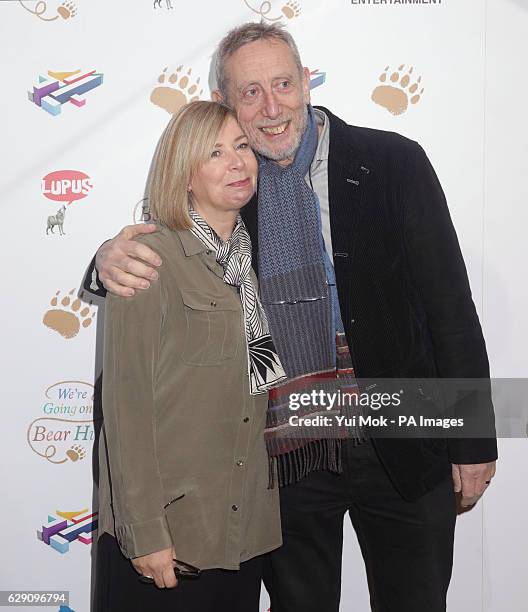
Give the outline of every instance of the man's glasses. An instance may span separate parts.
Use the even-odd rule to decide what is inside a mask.
[[[294,305],[300,303],[307,303],[314,302],[325,299],[329,297],[326,295],[321,296],[301,298],[294,300],[289,300],[271,301],[263,302],[267,305]]]
[[[263,304],[271,306],[280,305],[294,305],[300,303],[308,303],[328,299],[329,297],[328,289],[326,289],[326,294],[312,297],[302,297],[297,299],[289,300],[266,301],[262,301]],[[329,283],[326,279],[325,284],[327,287],[336,285],[334,283]]]

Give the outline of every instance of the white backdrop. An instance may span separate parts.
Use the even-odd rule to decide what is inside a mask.
[[[209,60],[217,42],[230,27],[252,19],[285,22],[298,43],[303,61],[314,73],[313,103],[326,105],[348,122],[402,133],[420,142],[428,153],[444,186],[462,245],[495,376],[525,377],[528,291],[525,280],[528,174],[525,61],[528,54],[528,1],[522,0],[272,0],[181,1],[175,0],[120,2],[77,0],[1,1],[0,6],[0,45],[2,53],[1,155],[4,231],[2,379],[3,553],[0,574],[0,589],[70,590],[70,609],[80,612],[89,610],[91,533],[94,510],[91,473],[93,389],[98,308],[74,299],[84,269],[99,243],[133,220],[135,206],[141,199],[154,146],[171,113],[194,96],[209,98]],[[449,599],[449,612],[522,612],[528,609],[526,510],[526,440],[501,440],[498,473],[485,499],[458,521],[454,573]],[[363,563],[349,523],[345,525],[342,610],[364,612],[370,609]],[[73,103],[49,98],[39,107],[38,89],[57,80],[77,81]],[[46,528],[55,525],[57,533],[48,540]],[[56,521],[77,525],[67,532]],[[409,83],[401,79],[413,67]],[[264,592],[261,609],[268,609]]]

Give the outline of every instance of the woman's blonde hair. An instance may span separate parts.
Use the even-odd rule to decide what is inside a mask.
[[[220,103],[207,101],[195,101],[182,107],[170,120],[161,137],[154,158],[147,191],[150,212],[153,217],[169,228],[175,230],[189,229],[192,225],[188,210],[192,200],[188,188],[194,174],[202,164],[209,159],[222,129],[228,117],[236,118],[232,110]]]

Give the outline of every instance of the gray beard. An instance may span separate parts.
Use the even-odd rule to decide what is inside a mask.
[[[288,160],[292,161],[298,149],[303,136],[306,129],[308,116],[308,106],[305,105],[301,124],[299,132],[296,134],[295,139],[291,146],[285,151],[278,153],[276,153],[272,150],[264,148],[259,148],[255,147],[255,150],[261,155],[271,160],[276,162]]]

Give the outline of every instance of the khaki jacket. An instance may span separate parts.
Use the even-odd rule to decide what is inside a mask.
[[[188,231],[174,232],[162,227],[157,233],[139,238],[161,256],[160,278],[147,291],[139,291],[132,299],[108,295],[106,302],[103,391],[104,428],[100,442],[99,531],[115,535],[126,557],[138,557],[174,545],[178,558],[204,569],[215,568],[238,569],[240,563],[281,545],[278,491],[268,489],[268,462],[263,436],[268,394],[249,395],[242,306],[236,288],[222,282],[223,271],[212,253]]]

